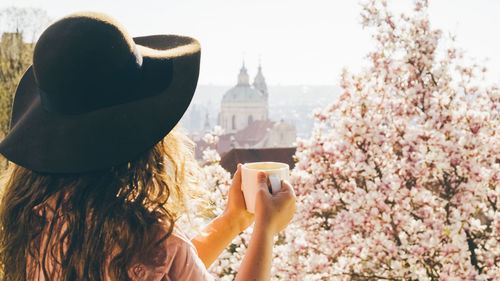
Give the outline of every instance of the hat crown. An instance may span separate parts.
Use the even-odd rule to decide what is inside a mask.
[[[34,75],[41,92],[42,103],[47,110],[62,113],[81,113],[112,104],[120,100],[119,95],[130,85],[125,85],[136,77],[142,62],[142,58],[135,49],[134,41],[117,21],[107,15],[96,13],[79,13],[64,18],[54,23],[42,34],[35,47],[33,62]]]

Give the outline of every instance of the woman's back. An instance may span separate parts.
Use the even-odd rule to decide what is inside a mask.
[[[167,225],[157,223],[152,225],[148,233],[149,241],[146,241],[147,247],[135,255],[132,260],[126,271],[128,278],[133,281],[163,281],[186,280],[210,280],[212,277],[207,274],[203,265],[197,255],[195,247],[185,235],[176,226],[170,236],[168,233],[169,230]],[[27,281],[43,281],[50,280],[54,281],[61,280],[61,267],[60,263],[61,257],[58,253],[61,245],[63,252],[67,250],[67,242],[60,243],[63,234],[68,228],[67,222],[55,220],[54,222],[61,225],[53,227],[58,230],[58,234],[52,236],[50,241],[48,241],[48,232],[51,227],[50,223],[43,229],[38,239],[33,242],[33,247],[40,249],[54,249],[54,256],[39,254],[35,256],[27,255]],[[51,197],[44,203],[36,207],[34,211],[49,222],[53,222],[56,201],[56,197]],[[108,272],[109,267],[109,263],[116,255],[119,251],[115,248],[105,260],[106,262],[103,267],[104,272]],[[109,274],[104,274],[103,281],[111,281]],[[45,263],[45,268],[36,266]],[[165,235],[169,238],[164,239]]]

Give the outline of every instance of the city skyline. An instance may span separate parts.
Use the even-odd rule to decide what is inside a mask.
[[[0,7],[32,7],[44,9],[53,20],[76,11],[89,10],[104,12],[118,19],[128,30],[132,36],[167,33],[185,34],[196,38],[202,43],[202,59],[199,84],[231,85],[236,78],[235,74],[244,59],[250,75],[254,76],[261,61],[268,85],[336,85],[343,66],[356,73],[363,65],[363,58],[372,47],[369,31],[363,30],[359,22],[360,5],[352,1],[341,1],[315,0],[307,2],[294,0],[256,1],[234,1],[224,0],[202,1],[191,0],[181,1],[141,1],[140,7],[136,1],[125,0],[120,2],[96,0],[79,1],[45,0],[3,0]],[[430,0],[429,14],[433,26],[456,35],[458,47],[467,51],[467,55],[475,58],[490,69],[489,80],[500,82],[500,38],[489,34],[492,27],[500,25],[500,20],[494,12],[500,10],[500,3],[484,0],[475,1],[457,0]],[[388,1],[396,12],[411,9],[412,0]]]

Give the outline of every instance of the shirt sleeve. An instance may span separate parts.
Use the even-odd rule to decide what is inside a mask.
[[[196,250],[194,246],[184,235],[180,234],[181,235],[173,235],[167,239],[167,251],[171,253],[167,254],[172,256],[172,263],[169,271],[167,280],[175,281],[179,280],[194,281],[213,281],[214,279],[212,275],[208,272],[200,258],[199,258]]]

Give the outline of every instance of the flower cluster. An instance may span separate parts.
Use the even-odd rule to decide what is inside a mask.
[[[361,15],[363,26],[371,31],[376,44],[374,51],[366,56],[368,67],[356,75],[344,70],[340,80],[343,93],[333,104],[314,112],[316,123],[311,138],[297,141],[297,164],[290,177],[298,198],[298,208],[294,220],[276,240],[272,273],[275,280],[500,280],[500,89],[484,82],[484,67],[465,63],[462,51],[454,47],[454,40],[431,28],[427,12],[428,0],[417,0],[412,14],[393,15],[384,0],[369,0],[364,3]],[[218,153],[210,149],[204,154],[207,182],[213,190],[215,214],[220,213],[225,204],[230,177],[220,166]],[[233,280],[248,243],[251,229],[237,237],[211,270],[223,280]],[[209,144],[218,141],[214,135],[205,137]]]
[[[390,12],[385,1],[370,0],[363,4],[362,25],[372,31],[377,48],[366,57],[370,66],[357,75],[344,71],[340,81],[343,91],[338,101],[323,109],[314,112],[316,123],[312,138],[298,141],[297,166],[293,173],[293,181],[299,202],[297,214],[292,225],[286,230],[286,253],[289,259],[275,270],[286,280],[500,280],[500,140],[499,89],[485,84],[482,76],[485,69],[477,65],[465,66],[461,51],[453,47],[453,40],[443,36],[442,32],[431,28],[427,13],[428,1],[417,1],[412,15],[395,16]]]

